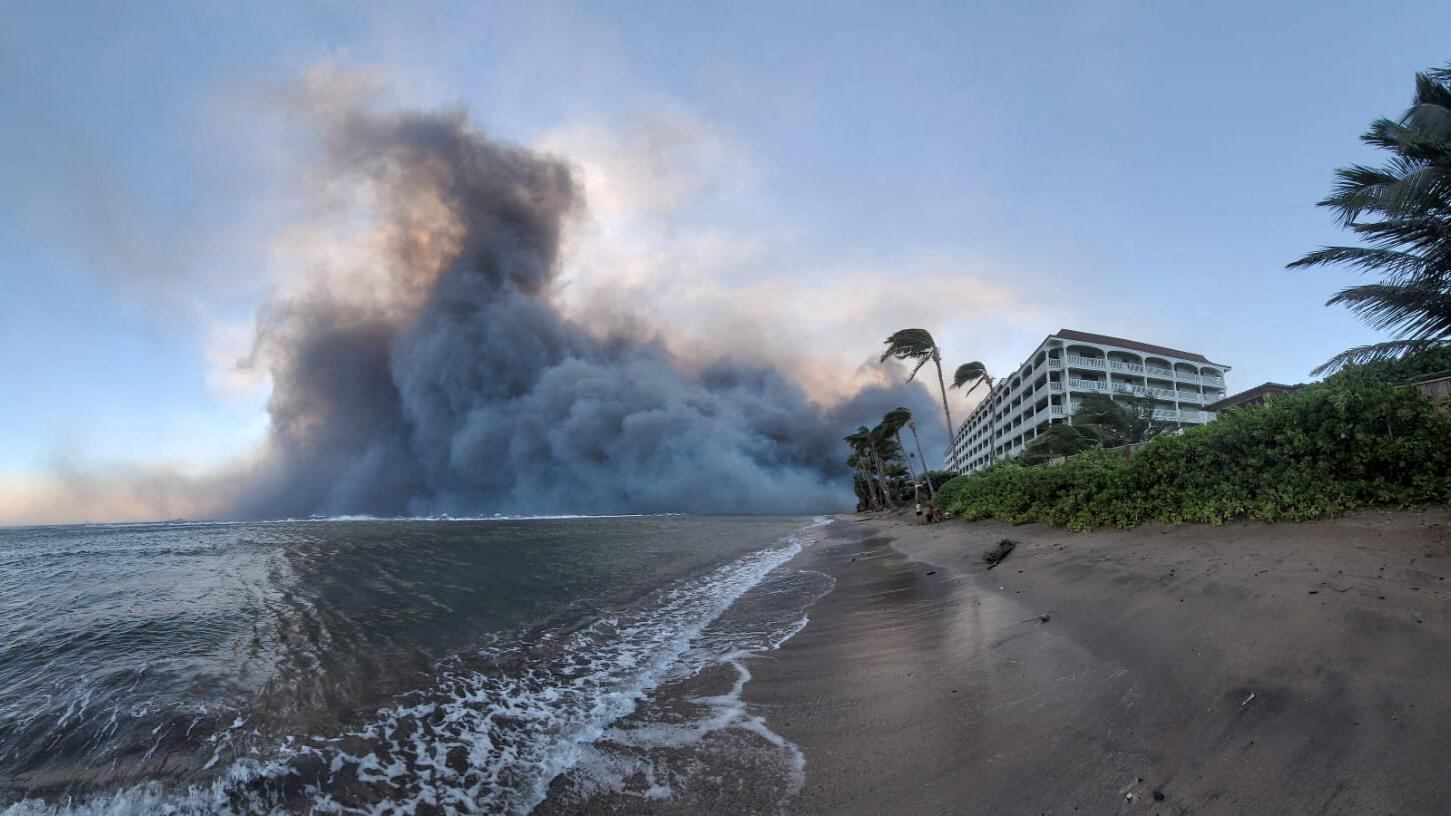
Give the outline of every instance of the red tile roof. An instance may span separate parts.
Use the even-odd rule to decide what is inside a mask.
[[[1065,329],[1061,329],[1053,335],[1062,339],[1118,346],[1148,353],[1175,357],[1227,369],[1228,367],[1211,361],[1202,355],[1126,339]]]

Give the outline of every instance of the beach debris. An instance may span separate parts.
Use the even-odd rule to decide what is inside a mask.
[[[1019,622],[1031,622],[1036,621],[1041,623],[1045,623],[1051,621],[1051,613],[1044,613],[1037,616],[1024,619]]]
[[[1157,789],[1152,792],[1152,797],[1154,801],[1163,801],[1165,797],[1164,793],[1160,790]]]
[[[1242,702],[1240,707],[1243,708],[1246,706],[1256,698],[1256,693],[1251,692]]]
[[[1003,539],[995,547],[984,554],[983,561],[988,565],[988,569],[992,569],[998,565],[1014,550],[1018,543],[1014,540],[1010,539]]]
[[[935,570],[930,570],[925,573],[927,576],[935,575],[937,571]]]

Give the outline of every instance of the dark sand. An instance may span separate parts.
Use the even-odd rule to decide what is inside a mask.
[[[805,787],[786,806],[793,813],[1096,814],[1451,814],[1451,512],[1419,513],[1364,513],[1333,521],[1299,524],[1158,527],[1076,534],[1046,527],[952,522],[924,527],[913,517],[848,517],[829,540],[799,556],[796,566],[827,572],[839,583],[810,610],[811,624],[779,650],[752,661],[746,703],[806,754]],[[1005,536],[1022,542],[1001,567],[985,571],[980,555]]]

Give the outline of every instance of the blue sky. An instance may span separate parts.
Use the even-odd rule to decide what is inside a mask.
[[[935,331],[954,362],[982,358],[993,371],[1015,366],[1045,334],[1064,326],[1188,348],[1233,366],[1230,388],[1297,379],[1333,353],[1375,336],[1323,300],[1353,277],[1343,270],[1285,271],[1284,264],[1313,247],[1347,238],[1312,204],[1328,190],[1336,166],[1375,159],[1356,139],[1374,117],[1404,110],[1416,70],[1451,60],[1444,38],[1451,16],[1446,4],[866,3],[353,4],[9,3],[0,37],[0,291],[0,474],[11,486],[64,467],[166,464],[201,470],[245,455],[265,434],[266,383],[230,381],[253,311],[289,273],[290,184],[303,141],[267,101],[322,64],[385,84],[390,105],[462,108],[482,130],[590,165],[592,215],[570,263],[576,309],[626,284],[641,289],[640,309],[688,353],[714,342],[700,320],[736,295],[736,320],[790,325],[769,335],[824,400],[832,382],[854,383],[886,333],[917,322]]]

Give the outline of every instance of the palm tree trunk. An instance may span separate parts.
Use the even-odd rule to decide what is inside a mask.
[[[859,459],[853,468],[854,479],[859,479],[865,490],[867,505],[868,509],[877,509],[879,503],[873,480],[869,470]]]
[[[950,411],[944,377],[942,371],[940,354],[934,349],[932,358],[936,367],[946,422],[948,439],[948,450],[954,445],[955,437]]]
[[[927,466],[920,442],[915,430],[915,425],[909,423],[908,427],[912,434],[919,456],[919,460],[922,462],[924,470],[924,478],[927,483],[930,500],[935,504],[936,500],[935,491],[930,474],[930,470]]]
[[[862,463],[862,458],[858,452],[855,465],[852,465],[852,482],[862,481],[862,488],[866,488],[866,509],[875,510],[876,506],[876,491],[872,487],[872,480]]]
[[[896,509],[896,505],[890,495],[888,488],[888,484],[883,464],[874,444],[871,451],[879,476],[881,492],[889,509]]]
[[[910,455],[904,455],[904,460],[914,485],[914,495],[913,499],[914,503],[920,501],[920,494],[917,486],[918,478],[914,468],[911,463]],[[905,453],[906,449],[900,438],[900,431],[898,430],[894,435],[900,449]],[[924,479],[926,465],[925,460],[921,464],[924,469]]]
[[[910,456],[903,457],[912,480],[915,482],[917,478],[915,471],[911,463]],[[900,431],[894,432],[894,437],[898,444],[900,449],[905,452],[905,448],[900,438]]]

